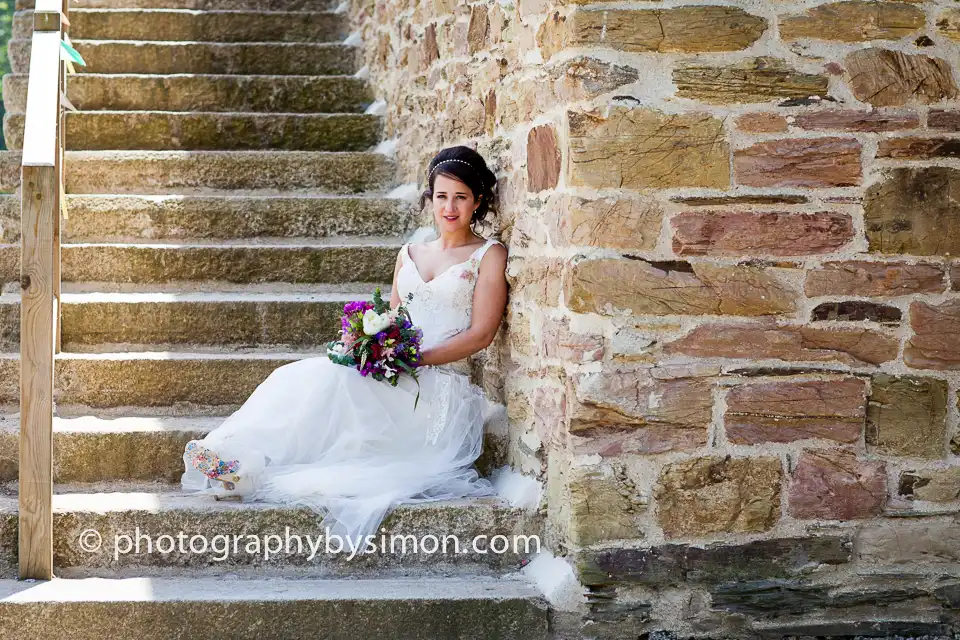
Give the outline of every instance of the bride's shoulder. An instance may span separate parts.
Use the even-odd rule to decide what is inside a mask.
[[[486,240],[482,256],[481,254],[480,265],[494,263],[501,269],[505,267],[507,256],[507,249],[501,242],[493,238]]]

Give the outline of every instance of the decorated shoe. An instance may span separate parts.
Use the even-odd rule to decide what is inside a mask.
[[[214,451],[201,445],[196,441],[191,441],[185,446],[184,458],[196,469],[210,479],[215,499],[230,498],[240,499],[253,493],[261,470],[254,465],[243,465],[239,459],[224,460]]]

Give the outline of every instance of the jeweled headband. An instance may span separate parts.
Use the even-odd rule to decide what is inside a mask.
[[[430,172],[428,178],[433,175],[433,174],[440,165],[449,162],[459,162],[465,164],[476,171],[475,167],[471,164],[469,162],[458,159],[448,159],[437,163],[434,167]],[[481,190],[485,188],[482,180],[478,175],[476,179],[480,182]]]

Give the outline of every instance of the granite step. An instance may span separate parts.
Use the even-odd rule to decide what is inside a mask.
[[[310,195],[249,196],[241,193],[209,196],[111,194],[68,194],[66,200],[69,216],[62,225],[63,242],[125,242],[171,240],[261,239],[299,238],[306,241],[314,238],[395,234],[411,232],[416,223],[408,202],[397,199],[359,195]],[[20,199],[16,194],[0,195],[0,241],[10,243],[20,242]]]
[[[237,74],[306,75],[347,75],[355,73],[359,68],[359,51],[355,46],[338,43],[239,43],[171,42],[111,40],[72,40],[73,44],[87,64],[78,68],[78,73],[147,74]],[[27,39],[11,39],[7,48],[13,73],[28,73],[31,41]]]
[[[70,40],[126,40],[149,41],[234,42],[339,42],[348,36],[350,24],[345,13],[312,12],[229,10],[202,10],[135,8],[84,9],[70,7]],[[23,10],[13,14],[12,39],[28,39],[33,32],[34,16],[33,10]]]
[[[260,349],[248,351],[205,350],[195,348],[189,351],[142,351],[71,353],[59,353],[55,362],[55,386],[54,397],[59,413],[78,414],[86,409],[98,415],[229,415],[245,401],[257,386],[277,367],[308,357],[326,357],[321,350]],[[5,412],[16,412],[19,401],[19,353],[9,352],[0,353],[0,405]]]
[[[264,195],[278,195],[290,191],[311,193],[346,194],[365,192],[369,195],[379,195],[394,181],[395,162],[380,153],[361,152],[267,151],[69,151],[65,155],[65,180],[67,193],[134,193],[144,195],[174,194],[179,195],[212,195],[235,190],[256,191]],[[19,152],[6,152],[19,169]],[[19,170],[15,174],[5,168],[2,177],[18,176],[14,188],[19,184]]]
[[[65,151],[67,193],[165,195],[186,197],[195,196],[243,196],[247,197],[362,194],[368,197],[383,196],[394,183],[395,161],[382,154],[371,152],[241,151]],[[21,155],[19,151],[0,150],[0,194],[16,193],[20,185]]]
[[[298,113],[360,113],[374,101],[368,80],[347,75],[325,76],[295,75],[219,75],[211,74],[183,75],[78,73],[69,77],[67,94],[72,104],[79,110],[133,111],[138,110],[171,111]],[[8,74],[3,77],[3,98],[6,113],[21,113],[25,112],[27,80],[27,74]]]
[[[374,147],[382,137],[383,116],[360,114],[305,114],[136,111],[77,111],[65,114],[66,148],[72,150],[252,150],[365,151]],[[25,115],[8,113],[3,119],[4,138],[8,149],[15,150],[22,149]]]
[[[62,344],[65,351],[88,351],[92,349],[139,350],[181,349],[185,347],[214,346],[226,349],[249,349],[263,347],[318,348],[336,337],[343,305],[350,301],[371,299],[371,293],[293,293],[289,294],[233,292],[121,293],[64,293],[62,297]],[[20,319],[18,294],[0,294],[0,349],[14,351],[19,348]],[[390,285],[379,285],[388,296]]]
[[[399,239],[374,237],[347,238],[340,237],[303,241],[296,239],[279,239],[271,241],[239,241],[201,242],[64,244],[61,248],[62,280],[68,282],[157,284],[198,282],[253,283],[273,282],[298,283],[392,282],[397,255],[402,243]],[[0,245],[0,282],[19,282],[19,245]]]
[[[184,470],[182,455],[185,445],[191,440],[201,438],[223,422],[225,416],[184,416],[103,414],[91,416],[88,409],[71,410],[59,406],[60,411],[53,421],[54,481],[58,483],[153,483],[160,488],[179,483]],[[18,478],[19,440],[19,414],[0,415],[0,483],[15,482]],[[484,452],[475,464],[480,473],[488,475],[505,462],[500,454],[503,444],[503,423],[492,417],[484,438]]]
[[[53,417],[53,447],[54,483],[99,483],[115,481],[137,482],[178,483],[183,472],[182,452],[188,441],[201,438],[223,422],[223,417],[197,416],[106,416],[75,415]],[[18,478],[19,442],[19,414],[0,415],[0,483],[15,482]]]
[[[0,581],[0,637],[67,637],[77,640],[114,640],[118,638],[192,638],[208,636],[214,628],[217,637],[323,638],[333,640],[364,638],[477,640],[495,638],[502,640],[545,640],[548,636],[548,612],[546,603],[532,585],[518,579],[470,578],[339,580],[306,580],[272,579],[236,580],[183,578],[155,579],[150,578],[57,580],[41,584]]]
[[[214,346],[230,349],[286,346],[293,348],[319,348],[338,335],[343,307],[349,301],[370,299],[371,295],[313,294],[184,293],[180,294],[120,293],[63,294],[62,329],[63,348],[68,351],[83,351],[104,345],[156,350],[158,344],[168,348],[182,348],[186,346]]]
[[[115,8],[136,9],[151,9],[218,10],[288,11],[334,11],[339,3],[334,0],[71,0],[71,9],[111,9]],[[34,9],[35,4],[34,0],[16,0],[15,5],[16,10]]]
[[[515,508],[497,496],[400,505],[386,517],[372,539],[376,550],[368,554],[356,553],[368,539],[341,538],[342,554],[317,513],[308,508],[269,503],[214,499],[210,494],[186,493],[163,484],[109,483],[86,485],[54,485],[54,562],[58,576],[163,575],[173,569],[201,570],[205,574],[224,574],[237,569],[289,570],[300,575],[331,576],[418,573],[431,568],[453,570],[466,567],[478,572],[506,572],[518,569],[523,560],[538,553],[543,524],[537,513]],[[17,510],[16,483],[9,483],[0,497],[0,565],[9,569],[16,566],[16,528]],[[195,535],[207,538],[207,552],[192,552],[188,543]],[[163,551],[159,537],[185,538],[183,546]],[[92,529],[101,545],[88,544],[81,536]],[[259,549],[246,548],[247,536],[259,537]],[[241,541],[235,553],[232,546],[216,547],[219,541],[232,543],[236,536]],[[142,536],[153,539],[150,548]]]

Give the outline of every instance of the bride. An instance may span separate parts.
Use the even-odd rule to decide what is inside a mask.
[[[477,236],[471,227],[493,209],[493,188],[497,180],[478,153],[460,145],[440,151],[429,164],[428,186],[419,203],[431,202],[439,237],[430,243],[404,244],[397,257],[391,294],[393,309],[412,292],[412,300],[405,304],[414,323],[423,330],[421,365],[418,369],[420,400],[414,409],[417,384],[405,375],[396,387],[361,375],[356,369],[335,364],[325,356],[304,359],[276,368],[236,412],[202,439],[188,442],[184,454],[183,490],[305,506],[325,515],[322,526],[341,536],[370,536],[395,504],[491,495],[494,487],[471,467],[481,452],[485,416],[491,404],[468,377],[468,357],[490,345],[498,330],[508,298],[505,274],[507,251],[500,243]]]

